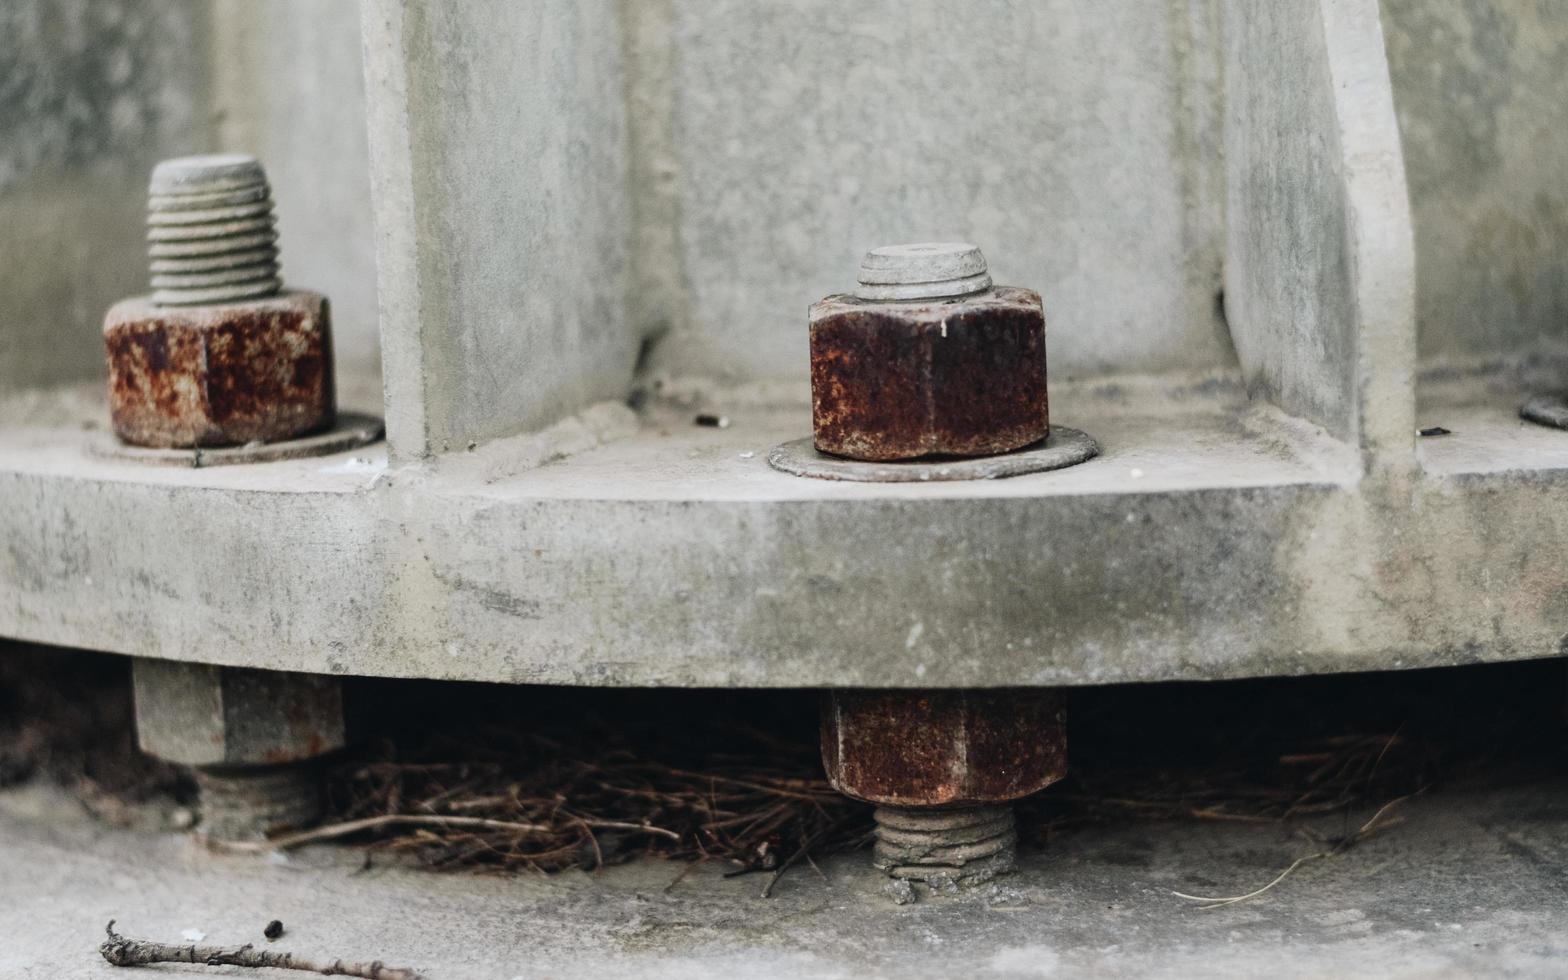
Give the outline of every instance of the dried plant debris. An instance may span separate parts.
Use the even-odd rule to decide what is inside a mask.
[[[817,748],[817,697],[810,692],[608,691],[359,680],[348,689],[364,737],[329,773],[327,820],[315,829],[236,849],[275,850],[331,839],[366,847],[368,862],[390,854],[435,868],[551,871],[612,865],[643,855],[726,864],[732,874],[766,873],[766,891],[780,874],[870,843],[870,808],[840,796],[824,779]],[[1053,837],[1116,821],[1203,820],[1282,823],[1303,834],[1316,833],[1307,862],[1397,826],[1406,798],[1449,781],[1528,779],[1563,763],[1562,664],[1536,663],[1375,675],[1074,690],[1069,697],[1070,776],[1017,808],[1020,846],[1046,846]],[[177,774],[133,751],[126,665],[113,658],[23,663],[6,649],[0,659],[0,754],[15,770],[52,774],[89,799],[99,795],[122,802],[94,808],[109,818],[151,796],[184,793]],[[1344,833],[1322,837],[1326,815],[1339,817]],[[1209,904],[1243,896],[1196,896]]]
[[[813,741],[782,742],[756,730],[718,722],[667,744],[648,743],[631,733],[594,727],[578,733],[538,733],[495,725],[454,738],[440,735],[412,751],[387,738],[336,769],[328,787],[334,813],[324,826],[263,844],[276,849],[331,837],[365,835],[377,850],[409,855],[432,867],[489,866],[550,872],[568,868],[596,868],[646,854],[688,860],[723,860],[740,872],[781,871],[801,860],[863,845],[870,830],[869,809],[836,793],[821,775]]]

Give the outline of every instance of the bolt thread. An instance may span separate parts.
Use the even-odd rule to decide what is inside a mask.
[[[885,246],[870,250],[863,259],[855,295],[862,300],[889,302],[922,301],[961,297],[984,292],[993,286],[985,258],[979,248],[969,243],[940,242]]]
[[[281,289],[271,193],[264,169],[256,159],[238,154],[179,158],[162,162],[154,169],[149,189],[148,232],[152,301],[158,305],[186,305],[230,302],[271,296]]]
[[[267,767],[198,768],[195,773],[198,791],[202,830],[212,837],[224,840],[249,840],[262,839],[279,831],[307,826],[321,816],[322,800],[319,768],[310,761]]]
[[[874,864],[893,878],[928,882],[946,880],[973,884],[1014,870],[1017,837],[1012,806],[1005,804],[945,809],[881,807],[875,811],[876,837]]]

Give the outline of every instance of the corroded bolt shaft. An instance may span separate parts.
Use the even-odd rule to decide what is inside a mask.
[[[931,883],[948,880],[958,883],[975,884],[1014,870],[1017,839],[1012,805],[1004,804],[939,809],[883,806],[875,809],[876,837],[874,864],[892,878]]]
[[[1066,771],[1065,701],[1060,691],[1036,689],[886,691],[838,690],[824,694],[821,739],[824,767],[831,784],[846,795],[877,805],[875,866],[896,880],[932,884],[977,884],[1014,869],[1016,839],[1012,802],[1062,779]]]
[[[323,807],[320,769],[312,759],[273,766],[252,767],[244,766],[200,767],[194,768],[202,831],[219,840],[261,839],[277,831],[309,826],[319,818]]]
[[[168,762],[190,766],[197,782],[202,830],[216,839],[253,840],[284,829],[304,827],[320,816],[322,804],[320,758],[344,746],[346,733],[341,682],[333,677],[138,658],[132,666],[138,740],[142,750]]]
[[[148,238],[153,303],[162,306],[189,305],[228,302],[276,295],[280,288],[271,190],[263,168],[255,158],[242,155],[209,155],[170,159],[155,166],[149,188]]]

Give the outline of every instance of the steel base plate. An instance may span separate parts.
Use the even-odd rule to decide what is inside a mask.
[[[292,439],[268,443],[257,442],[235,447],[153,448],[132,446],[121,442],[110,432],[90,444],[90,450],[95,456],[158,465],[179,466],[196,468],[266,462],[328,455],[357,448],[379,440],[383,433],[383,421],[378,417],[354,413],[339,413],[334,424],[328,429]]]
[[[1099,448],[1094,439],[1080,430],[1053,424],[1045,440],[1007,454],[974,458],[946,457],[905,461],[875,462],[851,460],[822,453],[817,450],[811,436],[787,442],[770,451],[768,461],[774,468],[793,475],[822,479],[859,482],[930,482],[1003,478],[1063,468],[1087,461],[1098,454]]]

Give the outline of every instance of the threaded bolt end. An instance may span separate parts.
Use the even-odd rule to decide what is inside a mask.
[[[280,291],[273,203],[264,168],[255,158],[243,155],[213,155],[177,158],[160,162],[154,169],[149,187],[148,228],[152,302],[163,306],[220,303],[267,297]]]
[[[298,762],[268,767],[202,767],[195,771],[201,816],[201,829],[212,837],[223,840],[258,840],[280,831],[304,827],[314,822],[323,811],[319,767],[312,762]]]
[[[879,807],[874,814],[876,825],[875,865],[894,879],[935,883],[977,884],[1014,870],[1017,839],[1012,805],[1002,804],[946,809]]]
[[[861,264],[855,296],[863,300],[886,302],[930,301],[974,295],[990,289],[993,285],[983,253],[973,244],[957,242],[932,242],[878,247],[867,252]]]

